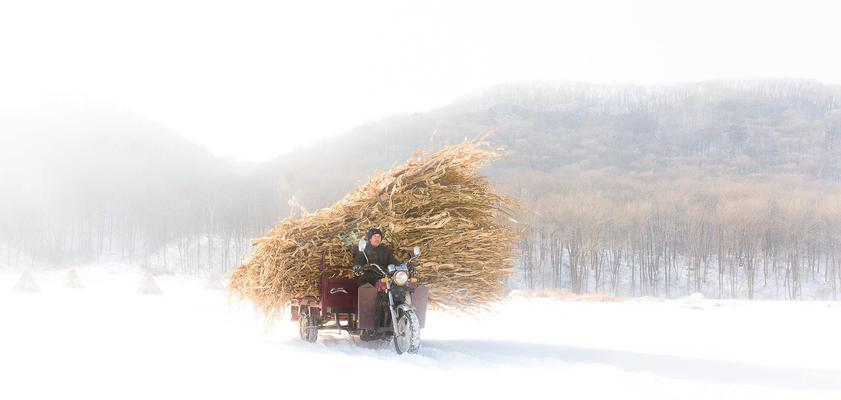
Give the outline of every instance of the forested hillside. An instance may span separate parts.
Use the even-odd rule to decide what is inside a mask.
[[[7,114],[0,124],[57,146],[58,153],[43,154],[37,140],[29,140],[27,150],[3,145],[4,180],[11,195],[3,197],[0,241],[7,244],[3,263],[15,266],[31,255],[47,264],[94,260],[109,251],[136,262],[177,270],[232,269],[252,238],[260,235],[279,219],[300,211],[286,202],[292,197],[310,211],[335,201],[375,172],[407,159],[416,150],[437,147],[490,131],[489,140],[507,149],[507,155],[485,171],[502,191],[519,197],[525,205],[521,218],[528,228],[521,245],[520,275],[513,284],[539,289],[566,289],[579,292],[603,291],[623,295],[683,295],[695,292],[724,297],[835,298],[841,279],[841,87],[801,81],[701,82],[669,87],[611,86],[547,82],[505,84],[472,94],[439,109],[372,122],[323,143],[245,169],[216,158],[158,125],[129,114],[112,113],[104,121],[97,116],[68,118],[75,128],[39,126],[36,119]]]

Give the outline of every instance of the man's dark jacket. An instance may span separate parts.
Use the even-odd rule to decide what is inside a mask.
[[[392,249],[388,246],[381,244],[376,247],[372,246],[369,242],[366,246],[364,256],[362,252],[356,251],[353,263],[354,266],[361,266],[370,263],[379,265],[384,271],[387,271],[387,266],[391,264],[401,264],[401,262],[395,257]],[[357,280],[360,284],[369,283],[374,284],[378,278],[378,274],[368,271],[358,278]],[[367,263],[366,260],[365,255],[367,255]]]

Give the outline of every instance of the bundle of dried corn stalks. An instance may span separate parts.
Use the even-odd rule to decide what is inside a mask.
[[[496,194],[491,184],[478,174],[478,169],[501,155],[480,137],[430,153],[418,153],[406,163],[379,175],[332,206],[298,218],[283,221],[262,238],[254,241],[256,252],[233,272],[229,290],[243,299],[250,299],[259,310],[271,317],[293,297],[318,294],[319,266],[323,255],[327,265],[351,265],[353,257],[353,247],[370,227],[379,227],[398,258],[405,261],[414,245],[421,246],[422,254],[415,262],[419,280],[430,288],[430,301],[437,306],[464,310],[480,307],[500,298],[514,258],[515,247],[519,234],[501,219],[507,216],[512,222],[511,213],[516,204],[513,199]],[[334,274],[349,277],[350,270],[335,270]]]

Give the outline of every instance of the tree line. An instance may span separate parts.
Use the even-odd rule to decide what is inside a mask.
[[[795,177],[779,177],[771,183],[730,177],[686,179],[665,183],[605,175],[566,178],[568,191],[530,199],[527,215],[531,228],[520,241],[520,265],[524,287],[532,289],[563,289],[578,293],[601,292],[621,296],[654,296],[677,297],[699,292],[711,297],[740,298],[837,299],[841,285],[841,185],[834,183],[818,183]]]

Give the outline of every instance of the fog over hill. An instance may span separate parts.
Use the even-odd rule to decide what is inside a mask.
[[[363,125],[332,139],[261,164],[243,165],[220,159],[164,127],[126,111],[98,105],[58,105],[34,111],[0,112],[0,168],[5,188],[0,203],[0,265],[49,267],[116,257],[159,270],[227,270],[234,267],[250,241],[291,213],[287,200],[292,197],[310,210],[333,203],[374,173],[404,160],[420,149],[435,148],[489,131],[489,140],[507,149],[507,156],[486,169],[489,177],[503,191],[521,198],[526,206],[523,217],[532,227],[523,245],[519,285],[584,291],[611,290],[620,294],[669,294],[698,290],[721,296],[753,297],[756,281],[769,287],[767,296],[802,297],[804,284],[810,296],[835,296],[840,278],[841,233],[836,200],[841,200],[841,87],[813,81],[724,81],[656,87],[598,85],[557,82],[521,82],[491,87],[429,112],[400,115]]]
[[[276,162],[285,175],[299,177],[310,173],[323,179],[324,172],[334,170],[333,165],[342,165],[343,170],[364,174],[375,168],[383,169],[431,143],[435,146],[459,141],[486,131],[494,133],[489,139],[508,148],[508,157],[495,164],[490,173],[494,176],[521,170],[541,174],[561,171],[609,169],[613,172],[678,176],[685,174],[748,176],[786,174],[837,182],[841,177],[841,87],[802,81],[732,81],[653,87],[593,85],[577,83],[524,83],[500,85],[471,95],[450,105],[427,113],[397,116],[358,128],[322,146],[283,157]],[[324,200],[333,202],[337,195],[329,194]],[[340,177],[335,184],[340,185],[347,180]]]
[[[92,261],[102,257],[117,258],[132,262],[147,262],[147,257],[173,241],[196,237],[220,230],[240,237],[256,235],[272,223],[271,217],[247,215],[255,209],[243,207],[261,196],[274,197],[270,183],[255,183],[254,178],[240,172],[238,165],[211,155],[203,147],[152,121],[122,109],[95,103],[61,103],[34,109],[0,114],[0,161],[5,189],[0,204],[2,242],[6,247],[2,264],[13,266],[27,263],[59,266]],[[256,226],[248,225],[263,220]]]

